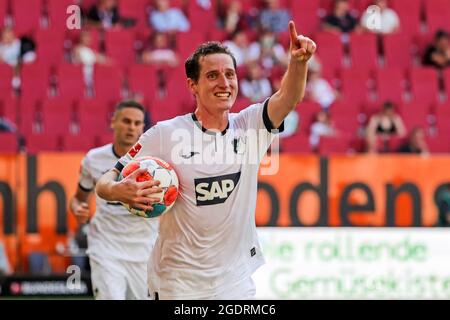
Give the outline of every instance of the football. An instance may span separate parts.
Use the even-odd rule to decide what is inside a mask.
[[[168,163],[161,159],[154,157],[142,157],[133,160],[124,167],[119,178],[122,179],[126,177],[139,168],[146,168],[148,171],[136,177],[136,181],[142,182],[143,181],[156,180],[160,181],[159,187],[163,189],[162,193],[153,194],[152,197],[159,197],[161,200],[153,205],[153,210],[148,210],[146,211],[132,207],[127,204],[123,204],[128,210],[131,213],[138,216],[148,218],[153,218],[158,217],[171,209],[177,199],[179,182],[175,170]]]

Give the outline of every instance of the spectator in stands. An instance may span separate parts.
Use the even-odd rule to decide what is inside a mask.
[[[309,67],[309,72],[307,80],[306,97],[311,100],[320,104],[322,108],[326,109],[336,100],[338,96],[338,92],[334,89],[328,81],[321,76],[321,65],[319,61],[315,58],[310,60]]]
[[[366,132],[366,139],[368,152],[373,153],[379,151],[377,147],[378,139],[380,139],[383,144],[383,148],[382,151],[388,151],[387,145],[389,141],[390,137],[395,136],[400,137],[404,137],[406,134],[406,130],[403,122],[399,114],[396,113],[394,104],[388,101],[383,104],[381,112],[372,116],[369,121]]]
[[[425,138],[425,133],[422,127],[414,127],[411,131],[408,138],[406,143],[401,146],[400,147],[398,151],[398,152],[403,153],[415,153],[424,155],[428,155],[429,153],[428,147]]]
[[[120,19],[119,13],[117,5],[116,0],[99,0],[97,4],[92,6],[88,12],[87,17],[90,23],[95,26],[104,28],[105,29],[109,29],[115,27],[119,23]]]
[[[232,36],[231,40],[224,41],[224,45],[228,47],[228,49],[232,52],[235,57],[237,67],[240,67],[250,62],[251,60],[250,50],[248,37],[244,30],[237,30]]]
[[[3,116],[0,116],[0,132],[4,132],[13,133],[17,131],[17,127],[16,126],[12,121],[7,118]]]
[[[187,32],[190,28],[190,24],[188,20],[182,11],[178,8],[170,8],[170,0],[155,0],[155,6],[154,10],[150,13],[150,25],[156,30],[162,32]]]
[[[223,4],[219,6],[220,10],[219,15],[224,29],[228,35],[232,35],[239,31],[242,31],[248,29],[249,23],[247,15],[242,8],[242,3],[238,0],[234,0],[227,4],[228,5]]]
[[[90,32],[85,30],[80,33],[79,43],[75,47],[73,51],[73,56],[72,58],[74,63],[81,64],[83,65],[83,69],[85,82],[89,87],[92,83],[93,79],[93,70],[95,64],[111,64],[112,60],[92,48],[92,40]]]
[[[372,32],[378,33],[387,34],[393,33],[399,31],[400,27],[400,20],[397,14],[393,9],[389,8],[386,0],[375,0],[372,6],[370,6],[366,9],[361,18],[361,24],[365,30]],[[378,8],[373,7],[377,6]]]
[[[450,36],[448,32],[444,30],[438,30],[435,35],[434,39],[434,43],[429,46],[426,50],[423,59],[423,64],[433,66],[440,69],[450,66]]]
[[[310,128],[310,144],[313,150],[317,150],[316,149],[320,141],[320,136],[333,136],[337,135],[337,131],[332,122],[329,114],[326,110],[322,110],[317,113],[316,118],[314,122]]]
[[[0,62],[3,62],[15,68],[19,63],[21,50],[21,43],[20,39],[16,37],[12,29],[7,27],[8,28],[4,28],[1,34],[0,47]]]
[[[335,0],[332,13],[326,16],[323,22],[322,27],[324,30],[336,33],[349,33],[358,29],[357,19],[350,13],[350,6],[347,0]]]
[[[168,34],[160,32],[156,32],[151,36],[150,45],[144,50],[142,58],[144,64],[150,64],[160,66],[167,66],[174,67],[178,65],[179,59],[177,55],[174,50],[170,48]]]
[[[252,43],[249,48],[249,59],[252,61],[259,61],[264,68],[268,70],[278,66],[283,68],[287,67],[288,56],[282,45],[278,41],[275,33],[267,31],[260,36],[259,41]]]
[[[270,81],[265,77],[264,72],[260,65],[256,61],[248,65],[247,73],[247,77],[241,82],[240,87],[241,92],[243,96],[249,99],[253,102],[261,102],[268,96],[272,95],[272,89]]]
[[[271,31],[276,33],[281,32],[287,31],[287,27],[290,19],[291,19],[291,15],[288,9],[280,7],[279,0],[264,0],[265,8],[261,11],[260,18],[260,25],[262,30],[266,30]]]

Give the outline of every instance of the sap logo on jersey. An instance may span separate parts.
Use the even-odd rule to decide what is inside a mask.
[[[232,193],[238,183],[240,178],[241,172],[215,177],[194,179],[195,185],[196,196],[197,206],[203,206],[224,203]]]

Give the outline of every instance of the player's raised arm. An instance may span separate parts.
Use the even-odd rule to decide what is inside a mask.
[[[96,191],[98,196],[108,201],[119,201],[123,203],[126,203],[136,208],[144,210],[152,210],[152,204],[158,202],[159,198],[152,197],[151,195],[163,191],[158,186],[160,182],[156,180],[141,182],[137,182],[136,177],[146,172],[146,168],[142,168],[135,171],[124,179],[117,181],[119,174],[117,170],[113,169],[105,173],[99,180],[96,185]]]
[[[278,128],[289,112],[293,110],[298,103],[304,98],[308,66],[308,61],[316,51],[316,44],[310,38],[297,34],[294,22],[290,20],[289,24],[290,40],[290,58],[287,70],[282,80],[280,89],[275,93],[272,96],[269,101],[268,112],[269,117],[274,127]]]

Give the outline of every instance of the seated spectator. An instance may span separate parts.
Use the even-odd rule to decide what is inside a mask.
[[[434,43],[427,47],[423,59],[423,64],[426,65],[433,66],[440,69],[444,68],[450,65],[450,37],[448,33],[444,30],[438,30],[435,35],[434,39]]]
[[[310,128],[310,144],[313,150],[316,149],[320,141],[320,136],[333,136],[337,135],[337,131],[331,121],[329,113],[324,110],[322,110],[317,113],[316,118],[314,122]]]
[[[366,9],[361,18],[361,24],[365,30],[376,33],[388,34],[393,33],[398,31],[400,27],[400,20],[397,14],[393,9],[389,8],[386,0],[375,0],[372,6],[370,6]],[[374,8],[375,5],[379,8]]]
[[[306,98],[307,98],[320,104],[322,108],[326,109],[336,100],[338,96],[338,92],[334,89],[328,81],[321,76],[321,66],[317,59],[313,59],[309,64],[306,92]]]
[[[325,17],[322,26],[323,30],[328,31],[335,33],[349,33],[356,30],[358,25],[357,20],[350,12],[350,6],[347,0],[335,0],[333,8],[333,12]]]
[[[115,27],[119,22],[120,18],[116,0],[98,0],[97,4],[92,6],[89,11],[87,15],[88,21],[93,25],[97,27],[101,27],[105,29],[109,29]]]
[[[245,30],[249,27],[247,22],[246,13],[243,11],[241,2],[237,0],[232,0],[228,5],[222,14],[223,27],[225,31],[226,31],[228,35],[234,34],[239,31]]]
[[[388,146],[389,138],[395,136],[400,137],[404,137],[406,134],[406,130],[403,122],[401,118],[395,111],[394,105],[390,102],[385,102],[382,107],[382,111],[374,115],[370,118],[366,133],[367,146],[368,152],[373,153],[379,151],[377,147],[378,139],[380,139],[383,144],[383,151],[388,151]]]
[[[241,81],[240,87],[242,95],[247,98],[254,102],[262,102],[264,99],[272,94],[272,88],[269,80],[264,75],[264,71],[258,63],[255,62],[248,65],[247,77]]]
[[[427,144],[425,138],[425,133],[422,127],[416,127],[411,130],[411,131],[407,140],[407,142],[398,149],[398,152],[403,153],[415,153],[425,155],[429,154],[429,152]]]
[[[178,8],[170,8],[170,0],[155,0],[155,8],[151,13],[149,18],[150,24],[154,29],[160,32],[187,32],[190,28],[190,24],[188,20],[182,11]]]
[[[1,34],[0,45],[0,62],[3,62],[15,68],[19,63],[21,51],[21,43],[20,39],[15,36],[14,31],[10,28],[4,28]]]
[[[265,8],[261,12],[260,17],[260,21],[261,29],[264,30],[275,32],[275,33],[287,31],[289,20],[291,19],[291,15],[288,9],[280,7],[279,0],[265,0]]]
[[[177,55],[173,49],[169,47],[169,42],[168,35],[164,33],[160,32],[155,32],[151,38],[151,43],[149,47],[144,50],[142,58],[144,64],[150,64],[158,66],[167,66],[174,67],[178,65],[179,59]]]
[[[249,43],[247,35],[243,30],[237,30],[232,36],[231,40],[224,41],[224,45],[228,47],[233,54],[236,60],[237,67],[240,67],[250,62],[251,60]]]
[[[278,41],[275,33],[271,32],[265,32],[260,36],[259,41],[250,44],[248,56],[250,61],[259,61],[264,68],[269,70],[277,66],[284,68],[287,66],[288,57],[286,52],[284,48]]]
[[[89,31],[85,30],[80,33],[79,43],[74,47],[73,52],[73,56],[72,58],[74,63],[83,65],[83,69],[85,82],[89,87],[92,83],[93,79],[94,65],[97,64],[109,64],[113,61],[95,50],[91,47],[92,41],[91,35]]]

